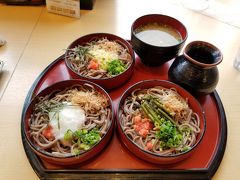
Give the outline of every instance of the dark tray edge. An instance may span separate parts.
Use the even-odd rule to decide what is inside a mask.
[[[183,180],[192,179],[211,179],[217,170],[221,162],[224,155],[225,150],[227,141],[227,124],[225,111],[222,103],[217,91],[212,92],[218,106],[218,111],[220,115],[220,119],[221,123],[220,127],[220,132],[221,136],[218,143],[219,145],[214,157],[211,162],[208,168],[204,169],[199,169],[177,170],[141,170],[128,170],[130,169],[122,170],[117,169],[99,170],[52,170],[48,170],[43,167],[39,159],[31,149],[28,145],[24,136],[23,125],[22,121],[26,110],[26,108],[34,94],[33,93],[35,88],[46,72],[52,68],[54,64],[61,60],[64,56],[62,55],[47,66],[39,75],[34,82],[29,90],[24,103],[22,112],[21,121],[21,134],[23,146],[28,159],[33,169],[40,179],[56,179],[60,178],[69,179],[78,179],[82,178],[93,179],[111,179],[115,178],[122,179],[169,179],[185,179]]]

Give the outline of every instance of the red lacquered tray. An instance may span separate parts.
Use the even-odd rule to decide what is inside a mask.
[[[202,141],[192,156],[178,163],[169,165],[159,165],[146,162],[138,158],[127,149],[120,141],[116,132],[107,146],[99,155],[85,163],[72,166],[59,166],[47,163],[37,156],[31,149],[26,142],[23,135],[23,118],[27,105],[35,95],[45,88],[54,83],[63,80],[71,79],[64,62],[64,56],[61,56],[49,65],[39,76],[35,81],[28,93],[22,113],[22,121],[21,128],[23,145],[29,161],[37,175],[42,179],[59,178],[76,179],[85,178],[108,179],[110,178],[137,179],[211,179],[221,162],[225,149],[227,138],[227,127],[226,118],[223,106],[219,97],[216,91],[206,96],[197,97],[204,110],[206,118],[206,131]],[[120,88],[110,91],[109,92],[114,104],[115,108],[122,93],[131,85],[141,80],[148,79],[160,79],[167,80],[167,74],[171,61],[159,67],[148,67],[141,63],[140,59],[137,56],[134,73],[130,80]]]

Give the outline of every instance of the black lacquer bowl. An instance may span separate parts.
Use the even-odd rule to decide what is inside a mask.
[[[131,43],[135,52],[136,52],[141,59],[141,60],[145,65],[154,66],[162,65],[164,63],[176,57],[180,52],[187,38],[187,30],[185,26],[179,21],[169,16],[158,14],[151,14],[140,17],[133,22],[131,29]],[[157,46],[149,44],[143,41],[136,36],[136,29],[140,27],[152,23],[163,24],[173,28],[174,29],[181,35],[182,39],[182,40],[177,43],[178,44],[167,46]]]

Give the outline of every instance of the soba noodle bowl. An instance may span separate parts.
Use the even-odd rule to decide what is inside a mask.
[[[92,85],[86,83],[82,85],[76,85],[72,87],[38,98],[37,102],[33,108],[33,112],[28,122],[29,124],[29,133],[33,143],[53,156],[60,157],[65,157],[73,155],[77,155],[91,148],[98,143],[107,132],[111,123],[111,114],[110,103],[106,96],[95,89]]]
[[[173,155],[188,151],[193,147],[196,142],[198,133],[200,133],[200,120],[198,115],[189,107],[187,99],[180,96],[176,90],[172,88],[169,89],[159,86],[147,89],[136,89],[126,98],[120,108],[119,115],[121,125],[124,132],[129,139],[142,149],[161,155]]]
[[[106,78],[115,76],[123,72],[128,68],[131,63],[131,56],[127,48],[122,45],[122,43],[115,41],[111,41],[106,38],[96,39],[89,42],[83,46],[79,45],[71,49],[68,49],[66,58],[70,63],[71,68],[77,73],[85,77],[98,78]]]

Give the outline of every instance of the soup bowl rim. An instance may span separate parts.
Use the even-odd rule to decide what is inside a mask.
[[[66,57],[68,52],[69,51],[66,51],[64,57],[65,55],[65,63],[69,70],[78,76],[82,78],[84,78],[90,81],[93,80],[99,80],[97,81],[105,80],[109,80],[117,78],[122,75],[126,72],[130,70],[134,64],[135,62],[135,57],[133,49],[131,48],[132,46],[129,42],[121,37],[114,34],[109,33],[105,33],[99,32],[101,33],[95,33],[87,34],[78,38],[71,43],[68,47],[67,49],[68,49],[75,43],[81,39],[84,38],[92,36],[96,36],[98,39],[98,36],[102,36],[99,38],[103,38],[104,36],[105,35],[108,40],[108,36],[112,36],[112,37],[120,39],[122,41],[120,45],[127,49],[128,50],[130,55],[131,55],[131,61],[127,68],[122,72],[116,75],[109,77],[99,78],[86,76],[82,75],[77,72],[71,67],[70,60]],[[90,42],[92,41],[88,41],[86,42]],[[113,39],[112,41],[114,41]]]
[[[120,132],[127,140],[130,143],[142,153],[148,154],[149,155],[153,157],[164,158],[176,158],[184,155],[189,154],[195,150],[201,142],[204,136],[206,129],[206,120],[204,111],[198,100],[193,96],[186,90],[180,86],[172,82],[167,80],[162,80],[152,79],[150,80],[143,80],[138,82],[134,84],[124,91],[124,92],[120,98],[120,99],[117,106],[116,115],[117,122],[118,128],[122,132]],[[201,123],[203,123],[202,128],[202,129],[200,132],[198,140],[189,150],[177,154],[165,155],[161,155],[144,149],[132,141],[125,133],[121,124],[119,114],[119,110],[121,107],[123,102],[136,87],[137,86],[141,84],[148,83],[152,83],[150,82],[155,82],[159,85],[166,83],[166,84],[173,85],[176,87],[177,87],[177,92],[178,90],[179,89],[185,93],[186,93],[188,97],[192,97],[190,98],[195,101],[196,104],[201,111],[202,120]],[[158,85],[153,85],[156,86]],[[127,96],[125,95],[128,94]],[[126,96],[125,98],[123,97]]]
[[[150,46],[148,47],[158,49],[163,48],[161,49],[168,48],[172,48],[180,46],[185,43],[185,42],[188,37],[188,32],[186,26],[180,21],[179,20],[167,15],[159,14],[148,14],[137,18],[132,24],[131,27],[131,33],[134,37],[135,38],[139,41],[146,46]],[[134,28],[135,23],[141,19],[142,18],[146,17],[150,17],[153,16],[168,18],[173,20],[179,23],[184,29],[184,30],[186,33],[185,37],[183,38],[182,34],[178,31],[178,29],[172,26],[171,27],[179,32],[180,35],[182,39],[180,40],[182,41],[178,41],[180,42],[173,45],[163,46],[159,46],[151,44],[148,43],[142,40],[135,35],[138,34],[134,31],[138,28]],[[145,24],[141,24],[144,25],[149,24],[151,23],[143,23]],[[160,22],[155,22],[157,23],[159,23]],[[153,23],[154,23],[154,22],[150,22]]]
[[[68,79],[70,80],[65,80],[57,82],[54,83],[40,91],[28,104],[23,117],[24,122],[23,125],[24,132],[23,134],[24,136],[27,140],[27,142],[34,151],[41,156],[42,156],[53,159],[67,159],[78,158],[92,151],[94,151],[94,148],[101,144],[106,139],[105,137],[110,133],[111,129],[114,125],[114,109],[112,100],[108,93],[102,87],[95,83],[90,81],[77,79]],[[45,94],[50,89],[60,84],[65,84],[63,83],[68,83],[72,86],[78,85],[82,85],[86,83],[91,85],[95,87],[97,87],[97,91],[106,96],[109,102],[110,107],[111,111],[110,125],[109,126],[106,133],[102,138],[101,136],[101,140],[89,149],[84,151],[81,153],[77,155],[73,155],[61,156],[55,156],[41,148],[41,147],[33,143],[28,133],[29,127],[27,124],[28,119],[26,119],[27,117],[27,113],[28,111],[32,111],[33,107],[32,106],[37,102],[34,102],[38,99],[35,99],[43,94]],[[60,91],[66,88],[66,86],[59,89]],[[56,93],[56,89],[54,89],[50,91]]]

